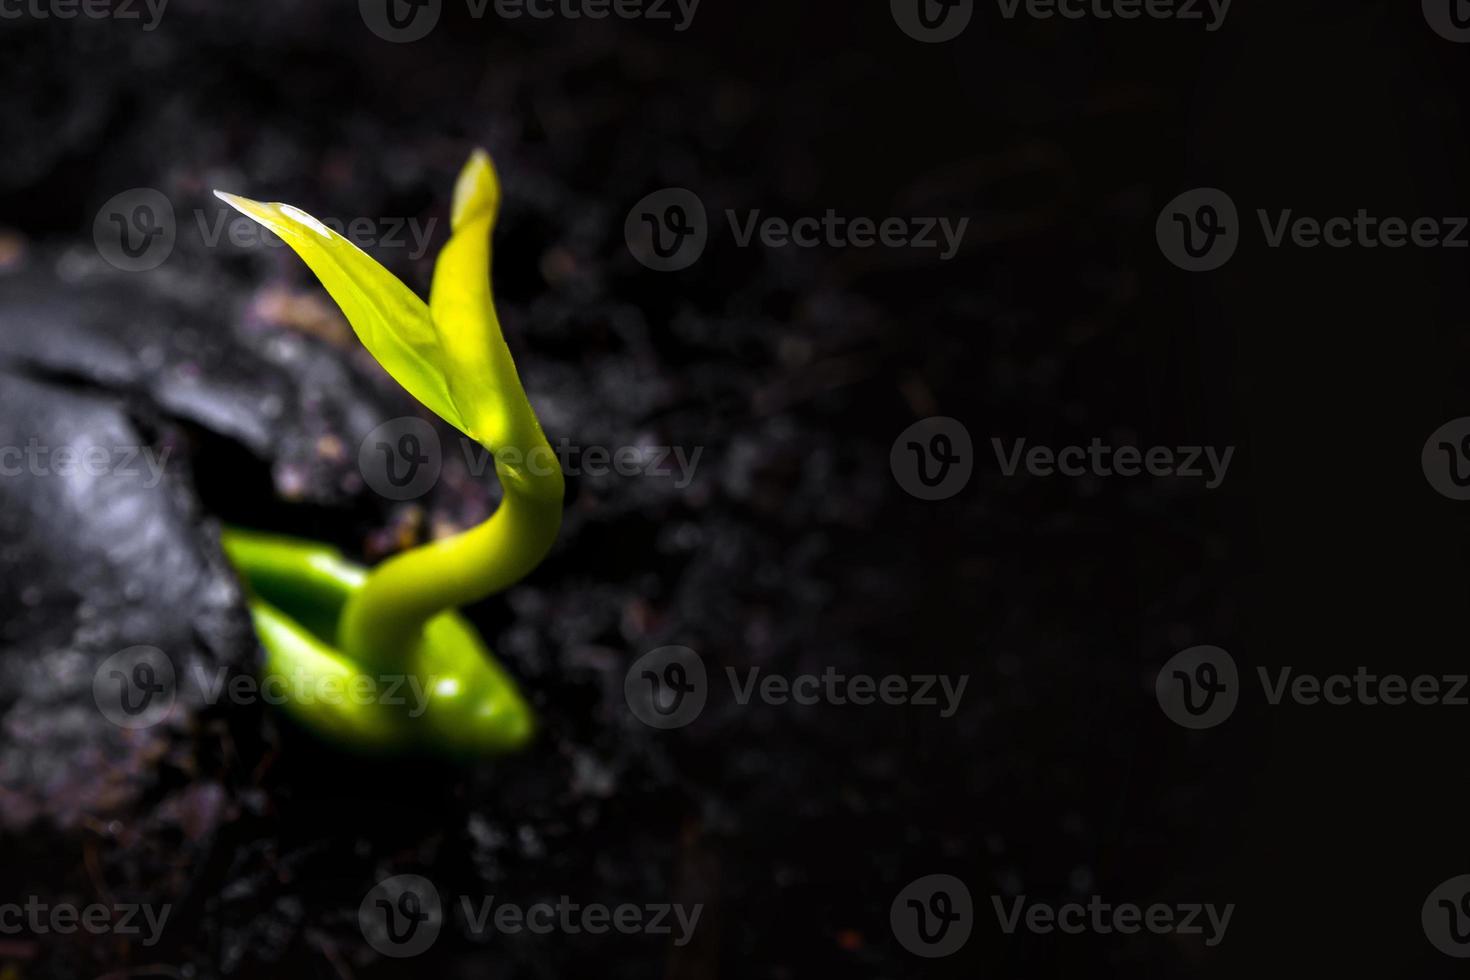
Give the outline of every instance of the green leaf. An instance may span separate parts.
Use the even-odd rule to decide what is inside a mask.
[[[354,244],[295,206],[278,203],[262,203],[216,190],[217,197],[274,232],[304,260],[337,303],[366,348],[401,386],[436,414],[462,430],[465,426],[450,394],[443,367],[444,358],[427,306],[403,283]]]
[[[437,259],[430,297],[430,311],[443,351],[454,368],[447,374],[451,394],[469,424],[468,434],[490,448],[517,447],[523,453],[546,441],[527,399],[495,311],[490,278],[492,236],[500,201],[500,185],[489,156],[477,150],[463,169],[456,183],[452,208],[452,236]]]
[[[499,180],[488,155],[476,150],[456,181],[451,214],[452,234],[436,263],[429,305],[364,252],[308,214],[290,205],[258,202],[216,191],[219,198],[276,233],[306,262],[338,304],[366,348],[399,384],[429,409],[492,451],[515,446],[523,455],[546,441],[527,399],[496,315],[490,281],[491,237],[501,198]]]

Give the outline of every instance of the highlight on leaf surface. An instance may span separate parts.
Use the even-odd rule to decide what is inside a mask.
[[[428,304],[357,246],[296,206],[255,201],[216,191],[221,199],[274,232],[303,259],[337,303],[364,346],[411,396],[495,455],[503,501],[486,523],[403,553],[370,570],[353,565],[329,546],[239,530],[225,532],[225,551],[251,589],[255,626],[267,653],[266,672],[340,681],[404,674],[424,686],[426,710],[417,718],[376,705],[340,710],[295,703],[288,710],[308,727],[344,743],[371,749],[436,748],[467,754],[506,750],[526,741],[533,728],[529,708],[467,622],[451,610],[512,585],[538,564],[552,545],[560,526],[564,479],[524,390],[494,309],[490,278],[491,238],[502,194],[490,156],[476,150],[456,180],[451,208],[451,237],[437,258]]]

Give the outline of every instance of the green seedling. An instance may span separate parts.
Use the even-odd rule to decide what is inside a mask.
[[[504,499],[486,522],[463,532],[404,552],[371,569],[351,563],[329,545],[230,528],[223,534],[224,551],[249,588],[251,614],[266,655],[262,683],[273,682],[287,691],[286,710],[303,725],[343,745],[371,751],[435,751],[470,757],[507,751],[527,743],[535,728],[532,713],[512,681],[456,607],[480,600],[513,584],[542,561],[560,529],[564,476],[530,406],[497,319],[490,286],[491,237],[500,202],[500,184],[488,154],[476,150],[456,181],[452,202],[450,238],[437,259],[428,304],[355,245],[290,204],[262,203],[216,191],[221,199],[274,232],[305,261],[341,309],[366,349],[419,402],[492,453]],[[397,677],[413,681],[396,697],[381,696]],[[310,692],[348,692],[330,699]]]

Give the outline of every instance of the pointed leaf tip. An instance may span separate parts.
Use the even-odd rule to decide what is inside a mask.
[[[497,214],[501,195],[499,180],[490,156],[485,150],[476,148],[456,179],[451,210],[451,230],[457,229],[470,220],[483,216],[487,213],[492,224]]]

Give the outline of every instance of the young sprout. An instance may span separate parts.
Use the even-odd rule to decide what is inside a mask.
[[[406,551],[369,570],[352,564],[327,545],[232,529],[224,534],[225,551],[250,588],[252,617],[267,655],[264,678],[286,686],[288,711],[307,727],[349,745],[374,750],[427,749],[474,755],[509,750],[527,742],[534,728],[531,711],[470,624],[453,609],[504,589],[531,571],[545,556],[560,529],[564,477],[524,391],[495,313],[490,281],[491,237],[500,202],[500,183],[488,154],[476,150],[455,182],[451,212],[451,237],[436,261],[428,304],[356,246],[295,206],[254,201],[217,191],[219,198],[276,233],[306,262],[343,312],[365,347],[403,388],[440,417],[491,452],[504,499],[488,521],[461,533]],[[397,677],[406,681],[398,697],[314,697],[320,690],[384,693]]]

